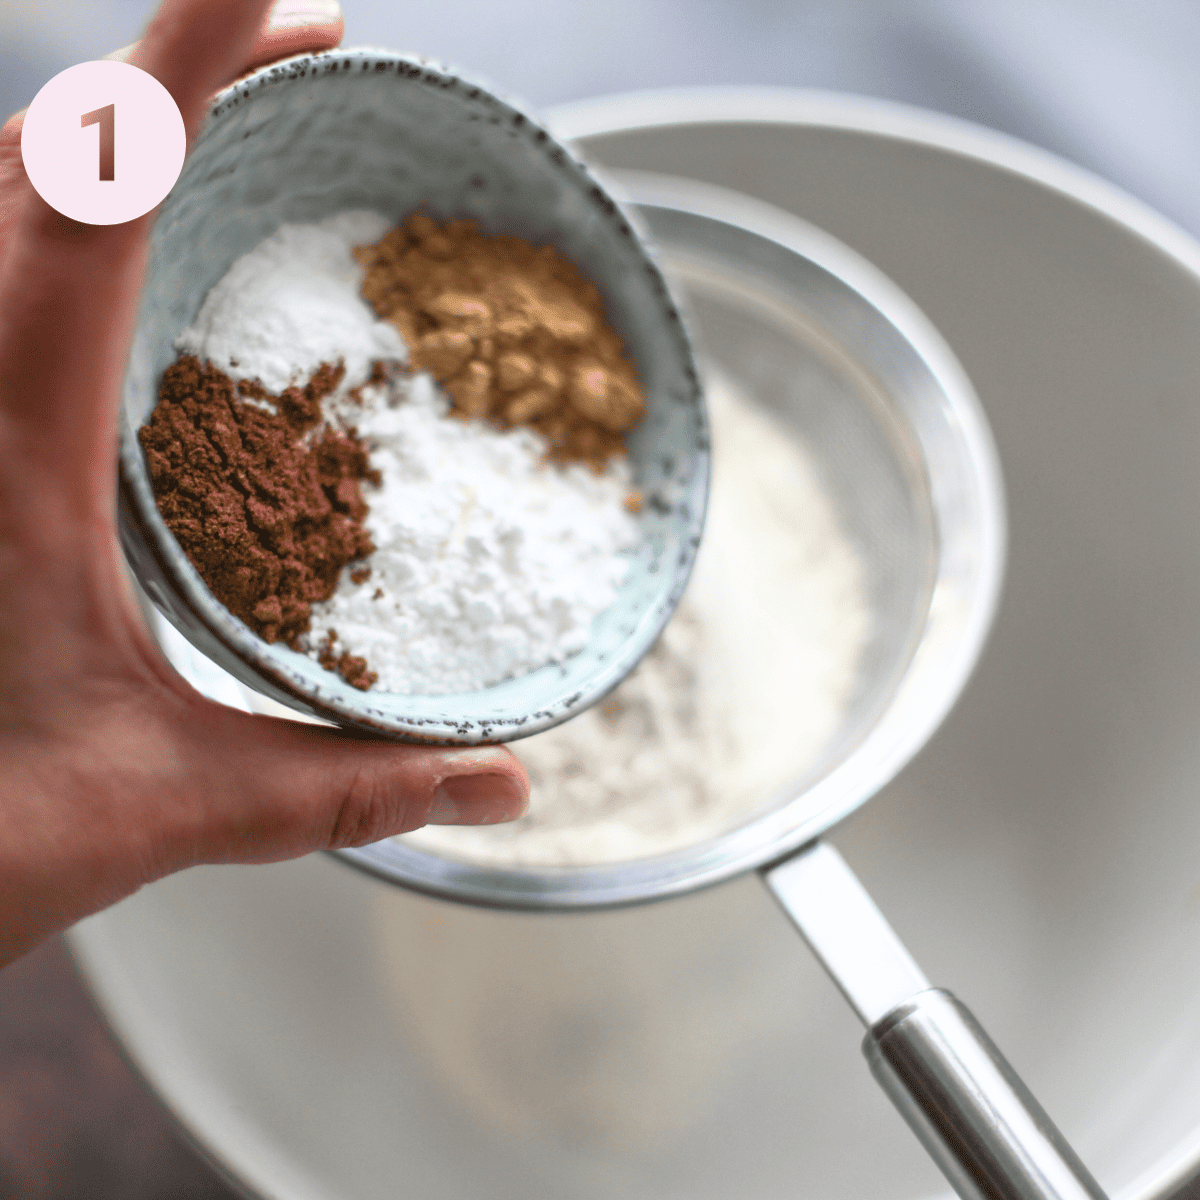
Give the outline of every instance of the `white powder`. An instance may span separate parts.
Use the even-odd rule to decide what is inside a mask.
[[[176,339],[175,348],[207,360],[235,380],[259,380],[272,393],[307,381],[319,365],[344,360],[346,369],[342,390],[361,384],[368,377],[372,360],[405,360],[408,351],[394,326],[378,319],[360,296],[362,273],[351,252],[355,245],[377,241],[391,225],[387,218],[371,212],[343,212],[314,224],[285,224],[248,253],[239,258],[206,297],[195,322]]]
[[[492,864],[563,865],[619,861],[666,852],[724,832],[746,819],[769,794],[808,768],[835,732],[851,697],[870,624],[863,566],[805,450],[763,413],[718,379],[707,389],[715,450],[712,490],[703,543],[685,600],[651,653],[606,701],[564,725],[514,744],[534,783],[529,813],[518,822],[496,827],[425,827],[402,840],[453,857]]]
[[[427,376],[417,376],[402,397],[382,389],[365,389],[363,410],[345,406],[383,476],[383,487],[362,489],[371,510],[365,522],[377,549],[367,561],[370,578],[356,585],[345,570],[334,597],[313,607],[312,646],[333,627],[341,644],[366,657],[381,690],[438,694],[473,690],[565,658],[585,646],[593,617],[611,604],[629,566],[622,552],[637,542],[638,526],[622,506],[630,484],[627,464],[618,460],[600,477],[582,464],[563,469],[541,465],[545,440],[528,428],[501,433],[482,423],[448,418],[448,403]]]
[[[533,430],[498,431],[482,423],[449,418],[448,403],[427,374],[363,389],[357,402],[347,393],[367,380],[373,360],[400,361],[408,356],[400,335],[359,297],[362,275],[351,248],[380,239],[391,223],[377,214],[350,211],[311,225],[285,225],[240,259],[208,294],[194,324],[177,338],[176,348],[209,361],[235,379],[259,379],[272,393],[307,380],[321,363],[345,362],[346,374],[337,392],[323,403],[328,422],[356,426],[383,478],[381,487],[362,487],[370,510],[366,524],[376,547],[367,581],[355,585],[345,569],[334,597],[315,606],[306,646],[313,654],[330,629],[336,631],[338,650],[366,657],[378,690],[435,695],[476,690],[565,658],[585,646],[593,618],[611,603],[629,565],[623,553],[638,541],[638,524],[622,507],[631,482],[627,464],[617,461],[600,477],[582,465],[562,469],[541,464],[548,446]]]

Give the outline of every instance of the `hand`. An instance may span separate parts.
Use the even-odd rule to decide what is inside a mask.
[[[198,863],[275,861],[322,849],[363,844],[431,822],[473,824],[510,820],[523,810],[529,784],[521,765],[503,748],[440,750],[362,739],[339,731],[238,713],[200,697],[173,672],[149,636],[123,571],[115,528],[116,413],[153,216],[109,227],[79,225],[50,210],[28,183],[21,164],[19,114],[0,130],[0,965],[52,933],[173,871]],[[173,95],[193,136],[212,92],[246,70],[285,54],[333,48],[340,40],[343,22],[331,0],[284,0],[266,25],[267,0],[166,0],[141,41],[121,56],[157,77]]]

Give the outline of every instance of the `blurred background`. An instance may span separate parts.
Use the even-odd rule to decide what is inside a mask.
[[[466,69],[539,108],[601,93],[671,86],[750,84],[827,89],[883,97],[948,113],[1021,137],[1085,165],[1136,194],[1191,230],[1200,230],[1200,97],[1196,60],[1200,44],[1200,6],[1192,0],[807,0],[505,0],[461,0],[456,4],[405,4],[390,0],[344,0],[348,45],[375,45],[419,52]],[[146,0],[0,0],[0,109],[18,110],[58,71],[135,40],[156,3]]]
[[[458,4],[406,5],[392,0],[344,0],[348,45],[376,45],[418,52],[458,66],[538,108],[599,94],[650,88],[748,84],[835,90],[901,101],[986,125],[1055,152],[1117,183],[1194,233],[1200,232],[1200,6],[1193,0],[753,0],[608,0],[604,3],[537,0],[460,0]],[[62,948],[54,942],[0,973],[0,1200],[230,1200],[235,1194],[187,1148],[122,1061],[91,1010]],[[17,111],[58,71],[135,40],[155,5],[147,0],[0,0],[0,109]]]

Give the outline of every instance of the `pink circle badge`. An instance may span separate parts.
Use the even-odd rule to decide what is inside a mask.
[[[37,93],[26,114],[21,139],[22,158],[29,180],[44,200],[63,215],[84,223],[107,226],[133,220],[158,205],[172,188],[182,168],[186,150],[186,135],[181,114],[170,93],[151,75],[125,62],[95,61],[76,65],[56,75]]]

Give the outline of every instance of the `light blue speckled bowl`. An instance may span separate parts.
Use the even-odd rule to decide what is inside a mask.
[[[220,94],[152,233],[149,267],[124,388],[120,424],[120,524],[123,548],[140,583],[161,611],[200,651],[252,688],[302,713],[401,739],[463,743],[508,740],[539,732],[586,709],[618,684],[652,644],[684,591],[702,531],[709,472],[707,423],[689,340],[662,276],[621,210],[585,167],[524,114],[475,84],[429,63],[394,53],[360,50],[299,57],[260,71]],[[556,246],[597,284],[647,391],[647,419],[628,439],[636,483],[649,500],[640,516],[642,538],[616,602],[595,620],[587,648],[567,661],[477,692],[439,696],[357,691],[308,657],[260,638],[214,598],[158,514],[137,432],[152,412],[162,372],[177,356],[172,343],[231,264],[284,222],[313,221],[346,209],[374,209],[399,220],[421,204],[440,217],[476,217],[490,233],[502,231]]]

